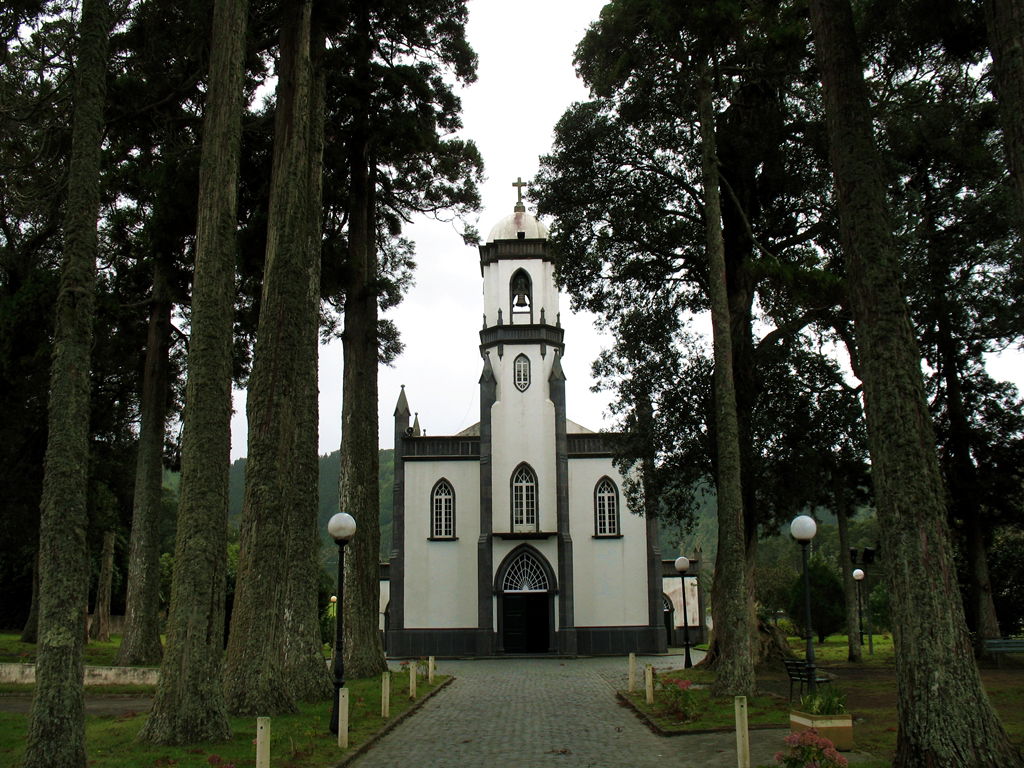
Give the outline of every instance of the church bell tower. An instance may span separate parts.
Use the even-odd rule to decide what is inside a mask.
[[[495,567],[514,546],[526,544],[543,556],[557,571],[557,643],[561,652],[575,653],[575,633],[573,628],[572,549],[568,515],[568,469],[564,378],[560,361],[564,348],[553,259],[549,251],[548,228],[526,210],[522,200],[522,180],[515,182],[519,195],[512,214],[497,222],[479,249],[484,301],[483,326],[480,332],[480,350],[482,355],[480,440],[481,460],[481,538],[478,552],[480,629],[492,627],[494,619]],[[552,637],[556,629],[553,615]]]

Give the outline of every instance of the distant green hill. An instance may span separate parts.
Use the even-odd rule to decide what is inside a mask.
[[[327,455],[321,456],[319,460],[319,507],[318,520],[324,543],[330,543],[326,530],[326,524],[330,517],[338,511],[339,495],[340,451],[335,451]],[[379,474],[381,491],[379,509],[381,532],[381,559],[389,558],[392,542],[393,498],[392,491],[394,472],[393,462],[394,454],[392,448],[379,451]],[[232,527],[237,527],[243,506],[246,459],[241,457],[230,466],[229,523]]]

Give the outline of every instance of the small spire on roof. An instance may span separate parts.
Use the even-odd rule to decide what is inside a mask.
[[[422,432],[420,425],[418,416],[418,412],[416,412],[414,422],[412,429],[412,436],[421,436]]]

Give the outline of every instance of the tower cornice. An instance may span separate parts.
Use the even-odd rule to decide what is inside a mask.
[[[480,348],[482,353],[498,345],[509,344],[516,344],[521,345],[532,344],[547,345],[557,349],[560,353],[564,352],[564,328],[543,324],[532,324],[512,325],[504,324],[491,326],[480,331]]]

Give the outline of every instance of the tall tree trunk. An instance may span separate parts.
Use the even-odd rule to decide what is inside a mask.
[[[839,542],[839,559],[845,606],[846,628],[848,639],[848,661],[860,664],[862,657],[860,629],[861,608],[858,598],[861,586],[852,576],[853,566],[849,559],[850,546],[849,539],[849,518],[853,511],[850,507],[848,491],[841,473],[837,471],[832,473],[834,508],[837,523]]]
[[[237,183],[240,154],[243,68],[248,0],[214,0],[209,83],[201,160],[196,255],[182,445],[182,473],[171,602],[167,628],[167,643],[153,707],[139,738],[152,743],[177,744],[226,740],[231,734],[224,698],[222,675],[230,441],[233,313]]]
[[[1024,237],[1024,7],[1019,0],[985,0],[984,7],[990,49],[993,60],[994,88],[1004,129],[1004,140],[1010,172],[1016,193],[1018,234]]]
[[[36,555],[33,559],[33,574],[30,607],[30,611],[22,631],[20,638],[21,642],[36,644],[38,637],[39,575],[39,557],[38,550]]]
[[[722,238],[714,117],[709,76],[705,72],[700,81],[699,107],[702,148],[702,167],[714,351],[714,389],[717,459],[716,485],[719,528],[719,541],[715,572],[713,610],[719,657],[716,680],[713,689],[715,695],[754,695],[755,679],[751,648],[751,625],[747,581],[739,438],[724,249]]]
[[[100,562],[101,562],[97,588],[96,598],[89,638],[102,642],[108,642],[110,638],[111,599],[115,542],[115,532],[112,528],[103,532],[103,539]]]
[[[289,553],[288,559],[280,556],[282,544],[289,542],[289,509],[310,500],[295,484],[296,462],[309,462],[297,449],[308,446],[308,437],[300,433],[311,425],[304,408],[307,402],[309,362],[300,359],[300,353],[309,353],[311,266],[316,253],[310,241],[310,26],[311,0],[295,0],[284,7],[279,56],[274,149],[261,312],[247,398],[249,437],[245,495],[240,528],[240,551],[225,675],[225,689],[229,711],[236,715],[270,715],[296,711],[296,705],[283,669],[284,617],[291,607],[285,601],[290,558],[308,558],[308,552]]]
[[[344,604],[342,608],[346,673],[357,678],[375,675],[385,670],[385,659],[379,629],[379,538],[378,417],[378,332],[377,259],[375,241],[374,193],[370,153],[370,28],[368,4],[364,1],[354,4],[356,60],[353,97],[356,104],[350,151],[351,185],[349,209],[349,278],[345,286],[342,433],[339,491],[340,509],[351,514],[357,521],[358,533],[346,548]]]
[[[36,667],[36,688],[29,717],[24,766],[28,768],[82,768],[86,765],[82,652],[89,569],[86,538],[89,449],[90,366],[94,316],[98,217],[99,213],[101,147],[106,91],[108,36],[113,19],[107,0],[83,0],[75,68],[73,124],[60,285],[57,300],[48,412],[48,436],[42,494],[39,551],[39,631]]]
[[[319,507],[318,374],[321,242],[322,238],[321,204],[322,198],[325,87],[323,57],[325,43],[323,27],[314,8],[311,22],[310,45],[311,72],[308,168],[306,178],[309,188],[307,247],[310,254],[308,292],[301,317],[306,324],[301,340],[297,368],[299,379],[295,400],[298,432],[295,457],[292,463],[295,500],[288,508],[288,569],[285,593],[283,664],[291,694],[297,701],[329,700],[333,690],[331,677],[324,661],[320,631],[318,593],[321,568],[320,553]]]
[[[871,111],[862,70],[849,0],[810,0],[811,23],[824,92],[825,115],[840,216],[842,241],[848,262],[847,285],[855,322],[879,520],[886,545],[888,588],[893,603],[899,723],[895,766],[1021,766],[1021,757],[1010,742],[983,689],[966,632],[947,525],[945,499],[920,369],[920,358],[900,284],[900,269],[886,204],[885,188],[872,134]]]
[[[166,260],[162,254],[155,254],[153,286],[140,404],[140,426],[129,553],[125,625],[123,637],[116,659],[118,665],[154,665],[159,663],[163,652],[160,636],[159,601],[160,579],[160,559],[159,531],[162,508],[163,460],[168,388],[168,373],[171,319]]]

